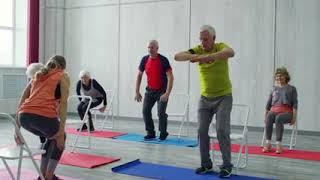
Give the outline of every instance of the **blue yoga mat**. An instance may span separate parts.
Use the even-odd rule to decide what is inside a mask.
[[[116,139],[130,141],[142,142],[146,143],[157,144],[163,144],[180,146],[189,147],[196,147],[198,144],[197,140],[186,139],[184,138],[179,138],[170,136],[169,135],[167,139],[162,141],[157,138],[156,138],[152,140],[144,140],[144,136],[139,134],[130,134],[130,133],[125,135],[114,137],[114,139]]]
[[[214,172],[210,173],[201,175],[195,174],[194,170],[192,169],[183,168],[171,166],[156,164],[150,163],[146,163],[142,162],[138,159],[131,162],[112,168],[112,171],[118,173],[136,176],[156,179],[167,180],[209,180],[220,179],[218,175],[219,174]],[[257,177],[249,176],[235,175],[231,175],[230,179],[239,180],[266,180],[266,178]]]

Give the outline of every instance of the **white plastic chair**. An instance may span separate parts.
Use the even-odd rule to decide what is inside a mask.
[[[247,145],[248,137],[247,139],[248,134],[248,130],[247,126],[250,112],[250,108],[248,105],[242,104],[233,104],[231,113],[230,118],[231,131],[230,136],[231,141],[236,141],[240,142],[240,148],[238,154],[237,160],[235,165],[236,169],[236,173],[238,170],[238,168],[244,168],[247,166],[248,158],[248,143]],[[213,147],[217,140],[217,134],[218,133],[214,132],[209,134]],[[235,125],[236,126],[240,126],[242,130],[241,129],[239,133],[233,133]],[[212,156],[214,160],[215,158],[214,147],[213,149],[212,147]],[[244,153],[243,151],[244,148]]]
[[[106,90],[107,98],[107,106],[104,112],[100,112],[99,108],[100,109],[103,105],[102,104],[94,108],[90,109],[91,112],[94,116],[94,121],[97,122],[97,115],[101,115],[104,116],[103,120],[101,122],[101,126],[100,128],[101,130],[106,129],[113,129],[114,127],[114,120],[113,111],[113,107],[114,91],[112,90]],[[109,120],[111,121],[111,125],[110,126],[106,126],[106,124]]]
[[[12,180],[16,180],[14,179],[20,180],[21,176],[21,172],[22,160],[24,158],[30,158],[37,172],[42,180],[45,180],[43,175],[42,174],[40,169],[34,158],[35,155],[40,155],[45,153],[45,150],[44,150],[37,148],[29,148],[18,127],[15,120],[11,115],[4,113],[0,113],[0,116],[8,119],[10,123],[12,123],[14,126],[17,137],[18,136],[22,143],[21,145],[16,145],[14,146],[10,145],[0,148],[0,157],[4,164]],[[18,167],[16,177],[15,176],[9,166],[6,160],[18,160]],[[12,138],[13,140],[13,136],[12,134]]]
[[[78,128],[81,129],[83,126],[88,120],[87,116],[92,102],[92,98],[90,96],[78,95],[73,95],[68,97],[68,101],[69,103],[71,99],[77,98],[88,99],[89,101],[88,105],[83,118],[81,122],[80,123]],[[75,140],[71,146],[72,148],[71,152],[75,152],[74,151],[76,147],[78,148],[91,149],[91,136],[88,136],[88,146],[82,147],[84,146],[77,146],[78,141],[81,131],[80,131],[76,134],[76,138]],[[90,128],[90,124],[88,123],[87,122],[88,126],[88,131]],[[91,133],[90,131],[87,132]],[[68,125],[68,120],[67,123]]]
[[[298,125],[296,120],[295,124],[291,125],[288,123],[289,124],[284,124],[284,126],[289,126],[288,130],[289,128],[291,132],[290,134],[290,140],[288,140],[289,138],[285,137],[283,137],[283,141],[282,145],[290,147],[289,148],[289,150],[292,150],[296,145],[298,130]],[[264,126],[263,139],[262,137],[261,147],[263,147],[265,142],[266,130]],[[282,135],[285,136],[285,133]],[[271,143],[274,144],[276,143]]]
[[[186,124],[187,124],[187,128],[186,131],[187,131],[186,135],[188,136],[190,123],[188,117],[187,119],[188,114],[189,104],[189,99],[190,99],[188,94],[178,93],[172,93],[169,98],[167,109],[168,119],[174,118],[181,122],[180,123],[179,129],[177,133],[173,133],[173,135],[177,135],[179,139],[182,135],[182,131],[185,125]],[[176,106],[179,106],[183,108],[179,108]]]

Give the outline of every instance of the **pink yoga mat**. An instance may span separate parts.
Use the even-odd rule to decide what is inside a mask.
[[[20,179],[23,180],[34,180],[39,176],[36,170],[24,169],[22,169]],[[0,169],[0,179],[3,180],[7,180],[11,179],[11,177],[8,172],[5,168],[1,168],[3,169]],[[58,175],[56,176],[64,180],[78,180],[80,179],[67,177],[65,176]],[[15,177],[16,177],[17,168],[11,168],[12,171]]]
[[[59,164],[69,165],[74,166],[86,168],[95,168],[95,167],[107,164],[120,160],[120,158],[118,158],[103,156],[93,155],[76,152],[72,153],[67,151],[64,151],[62,156],[59,162]],[[34,158],[39,160],[41,157],[39,156],[37,156]]]
[[[276,154],[275,152],[275,148],[273,148],[271,152],[265,153],[262,152],[262,147],[258,146],[249,145],[248,148],[248,153],[251,154],[261,155],[268,156],[280,157],[285,158],[296,159],[307,160],[316,161],[320,161],[320,152],[318,151],[299,150],[290,150],[286,148],[284,149],[283,153],[279,154]],[[240,146],[239,144],[232,144],[232,152],[239,152]],[[214,148],[217,150],[219,150],[219,145],[217,144],[216,143]],[[213,146],[210,147],[213,148]]]
[[[81,136],[87,136],[98,137],[107,138],[111,138],[127,134],[127,133],[118,132],[112,131],[99,131],[101,130],[94,131],[90,133],[88,131],[80,132],[79,132],[74,128],[67,128],[66,133],[71,134],[78,134],[80,133]]]

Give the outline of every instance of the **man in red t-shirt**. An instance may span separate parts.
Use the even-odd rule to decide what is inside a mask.
[[[142,101],[142,96],[140,93],[140,86],[144,70],[147,76],[147,85],[145,95],[143,102],[143,118],[145,123],[145,127],[147,134],[143,139],[147,140],[155,139],[156,135],[154,128],[154,123],[152,117],[152,109],[156,101],[157,102],[157,106],[159,121],[159,129],[160,133],[159,140],[165,140],[169,134],[167,131],[167,118],[166,109],[169,96],[172,89],[173,83],[174,78],[172,73],[172,69],[169,62],[167,58],[162,55],[158,53],[158,42],[155,40],[151,40],[148,45],[148,49],[149,55],[144,56],[141,61],[139,66],[138,73],[136,81],[136,92],[135,99],[138,103]]]

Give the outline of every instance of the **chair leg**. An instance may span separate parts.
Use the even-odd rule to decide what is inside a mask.
[[[11,170],[9,166],[5,160],[6,159],[2,159],[3,162],[12,180],[15,180],[15,176],[14,176],[12,171]]]
[[[292,126],[292,131],[290,140],[290,144],[289,149],[292,150],[293,149],[293,145],[294,147],[296,143],[296,124],[293,128]]]
[[[33,157],[31,153],[29,153],[30,157],[32,161],[32,163],[33,163],[35,168],[38,173],[39,177],[40,175],[41,180],[45,180],[44,176],[41,171],[40,168]]]
[[[211,141],[210,148],[212,145],[212,160],[215,164],[215,143],[213,137]]]
[[[184,116],[183,118],[180,125],[178,135],[178,139],[182,138],[181,137],[182,129],[184,125],[185,120]]]
[[[17,180],[20,180],[21,170],[23,156],[23,152],[24,150],[21,144],[20,148],[19,157],[18,165],[17,174],[16,178],[17,176]]]
[[[261,147],[265,146],[264,145],[265,139],[266,129],[264,127],[263,137],[261,143]]]

